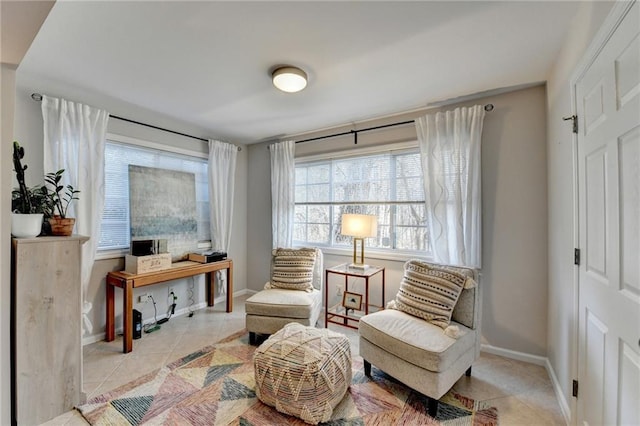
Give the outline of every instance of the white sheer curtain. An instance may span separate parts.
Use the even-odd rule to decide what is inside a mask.
[[[92,306],[85,298],[95,257],[97,245],[100,238],[100,227],[104,203],[104,147],[109,116],[107,111],[61,99],[43,96],[41,107],[44,121],[44,173],[54,172],[60,169],[65,169],[62,182],[65,186],[70,184],[80,191],[78,200],[69,207],[67,216],[76,218],[75,233],[91,237],[82,247],[82,260],[81,275],[84,301],[83,308],[83,328],[85,333],[91,333],[93,328],[88,316]]]
[[[295,202],[295,141],[285,141],[270,145],[271,171],[272,220],[272,248],[285,247],[291,247],[293,243],[293,229]]]
[[[416,125],[424,177],[425,198],[428,218],[432,250],[435,261],[439,263],[481,268],[481,137],[485,112],[482,106],[477,105],[469,108],[464,107],[449,111],[429,114],[416,120]]]
[[[238,147],[232,144],[214,140],[209,140],[208,174],[209,182],[209,199],[212,249],[227,252],[230,246],[233,211],[235,175]],[[226,294],[226,275],[220,271],[217,271],[217,280],[218,294]]]

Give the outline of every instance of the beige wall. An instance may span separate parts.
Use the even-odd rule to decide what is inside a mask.
[[[11,423],[10,362],[10,271],[11,255],[9,242],[10,238],[10,195],[13,181],[12,172],[12,148],[14,121],[16,81],[16,68],[22,59],[54,3],[54,1],[44,1],[16,2],[0,1],[0,10],[0,117],[0,239],[3,243],[0,247],[0,424],[5,425]]]
[[[115,100],[75,88],[61,87],[44,79],[37,79],[21,76],[18,71],[17,79],[15,132],[14,136],[26,148],[25,163],[29,165],[27,183],[31,186],[43,181],[43,121],[39,103],[31,99],[31,93],[40,92],[104,108],[113,114],[197,136],[204,135],[202,129],[194,129],[168,118],[134,108],[130,105],[120,103]],[[247,151],[244,147],[238,154],[236,174],[232,239],[228,256],[234,260],[234,291],[242,293],[246,287],[246,276],[247,266],[246,249]],[[86,300],[94,304],[90,316],[94,329],[90,336],[85,336],[85,342],[101,339],[104,333],[106,312],[105,289],[105,277],[107,272],[124,269],[124,258],[96,260],[92,274],[91,281],[86,293]],[[208,152],[207,143],[198,140],[184,137],[110,118],[107,132],[204,153]],[[156,301],[159,316],[167,312],[169,282],[134,291],[134,308],[141,311],[145,320],[152,320],[154,315],[153,304],[137,304],[137,296],[142,293],[151,293]],[[190,303],[190,292],[191,278],[170,283],[177,293],[177,311],[187,312]],[[196,277],[194,283],[193,304],[203,306],[205,302],[204,277]],[[116,290],[116,327],[120,329],[122,322],[121,291]]]
[[[483,334],[489,345],[540,356],[546,355],[547,256],[546,183],[546,127],[545,88],[541,87],[511,93],[491,101],[497,109],[486,117],[482,151],[483,201],[483,279],[484,289]]]
[[[488,345],[540,356],[546,356],[547,324],[547,212],[546,155],[546,94],[544,85],[531,88],[475,100],[463,105],[493,103],[496,109],[486,115],[482,140],[483,216],[483,262],[482,281],[484,296],[483,334]],[[271,246],[271,223],[269,159],[268,143],[249,146],[249,163],[248,246],[252,248],[249,254],[248,288],[258,290],[269,277],[269,257]],[[357,147],[369,146],[387,141],[396,142],[415,140],[416,136],[414,126],[405,126],[386,130],[384,134],[364,133],[359,135]],[[296,145],[296,155],[355,148],[350,136]],[[387,267],[388,300],[397,292],[404,262],[376,259],[375,263]],[[349,252],[344,255],[325,255],[325,266],[349,261]],[[416,114],[395,117],[374,123],[362,123],[359,128],[414,118]]]
[[[547,355],[559,383],[564,400],[565,416],[568,409],[567,401],[571,401],[571,382],[576,376],[577,351],[573,333],[576,319],[574,309],[574,267],[573,263],[574,229],[577,224],[573,207],[574,189],[573,137],[570,122],[563,121],[561,117],[572,116],[570,85],[571,74],[609,11],[613,3],[601,2],[582,2],[578,13],[569,25],[568,35],[548,80],[548,165],[549,241],[548,256],[549,262],[548,339],[548,348]]]
[[[12,166],[12,149],[15,85],[15,66],[2,63],[0,71],[0,91],[1,95],[0,118],[1,129],[0,150],[0,241],[4,242],[0,246],[0,424],[9,424],[11,419],[10,366],[10,291],[11,247],[9,243],[11,234],[10,215],[11,208]]]

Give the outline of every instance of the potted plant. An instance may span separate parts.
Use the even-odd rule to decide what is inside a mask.
[[[75,218],[68,218],[67,214],[71,201],[80,199],[76,195],[81,192],[70,185],[65,186],[60,183],[65,170],[61,169],[56,172],[47,173],[45,176],[45,183],[49,185],[53,188],[48,191],[48,195],[52,206],[51,213],[49,220],[52,235],[67,236],[71,235],[75,224]]]
[[[23,238],[29,238],[38,236],[42,232],[43,218],[52,208],[47,188],[44,186],[28,187],[25,182],[25,176],[24,172],[29,166],[21,164],[24,157],[24,148],[20,146],[18,142],[14,140],[13,145],[13,159],[14,169],[19,186],[12,191],[12,224],[11,232],[14,237]]]

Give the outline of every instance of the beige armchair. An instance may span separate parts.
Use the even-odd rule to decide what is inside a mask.
[[[465,374],[470,377],[472,364],[480,355],[480,289],[476,282],[477,274],[471,269],[451,267],[444,267],[423,262],[411,261],[405,264],[405,274],[398,295],[392,304],[397,303],[396,309],[386,309],[362,317],[359,323],[359,350],[364,362],[365,375],[371,378],[371,364],[413,389],[428,397],[428,412],[431,417],[436,417],[439,399]],[[420,315],[415,309],[426,297],[424,291],[439,285],[445,280],[454,276],[462,289],[452,311],[450,324],[427,321],[423,318],[409,314],[405,311]],[[426,285],[421,288],[421,279],[407,278],[407,269],[410,262],[428,277]],[[417,293],[417,299],[412,300],[403,291],[403,287]]]
[[[307,291],[297,289],[279,288],[273,286],[274,271],[279,253],[285,250],[296,253],[296,249],[274,249],[272,252],[271,273],[272,280],[266,284],[264,289],[248,298],[245,303],[246,317],[246,327],[250,334],[250,343],[255,344],[257,334],[268,335],[273,334],[290,322],[296,322],[306,326],[315,326],[320,316],[323,304],[323,255],[320,249],[299,249],[303,250],[313,250],[315,254],[312,270],[312,284]]]

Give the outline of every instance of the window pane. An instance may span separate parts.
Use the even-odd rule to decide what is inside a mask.
[[[309,222],[316,223],[329,224],[330,219],[330,215],[329,206],[324,206],[314,205],[308,207],[309,211]]]
[[[341,216],[346,213],[367,214],[376,215],[378,219],[378,235],[365,241],[365,246],[380,249],[428,252],[429,246],[420,155],[417,149],[400,153],[392,152],[296,164],[296,211],[294,231],[296,244],[325,244],[338,247],[351,247],[353,243],[352,237],[341,235]],[[326,205],[305,205],[305,203],[316,203],[330,202]],[[397,204],[414,200],[416,204]]]
[[[311,224],[307,226],[307,237],[306,241],[311,243],[315,243],[328,244],[329,242],[329,238],[330,234],[329,229],[329,225]]]
[[[308,201],[313,201],[317,202],[328,201],[330,200],[330,190],[331,188],[329,184],[315,184],[307,187],[307,193]]]
[[[293,240],[297,242],[302,242],[307,241],[306,234],[306,224],[295,223],[294,225],[294,229]]]
[[[426,228],[418,228],[414,227],[398,226],[396,229],[396,248],[400,250],[414,250],[427,251],[427,239],[428,233]]]
[[[419,153],[397,156],[395,160],[396,186],[396,199],[402,201],[413,201],[424,200],[424,191],[422,173]]]
[[[294,222],[297,223],[304,223],[308,222],[308,216],[307,212],[308,208],[307,206],[295,206],[294,215]]]
[[[298,202],[305,202],[308,200],[307,193],[307,186],[297,185],[295,187],[295,200],[298,200]]]
[[[107,141],[105,145],[105,203],[101,226],[101,235],[98,244],[98,250],[120,249],[128,249],[130,242],[129,202],[129,181],[128,168],[129,164],[195,173],[196,208],[197,214],[197,235],[198,241],[210,241],[210,224],[207,164],[205,159],[131,145],[127,145],[112,141]]]
[[[295,181],[296,185],[305,185],[307,182],[307,168],[305,167],[297,167],[295,170]]]
[[[330,164],[319,164],[321,165],[310,166],[308,169],[308,184],[319,183],[325,183],[329,182],[330,176]]]
[[[390,188],[389,184],[390,164],[391,157],[388,155],[379,155],[357,158],[353,158],[338,160],[334,161],[334,194],[333,201],[341,202],[350,201],[367,201],[390,200]]]
[[[408,250],[416,246],[418,250],[426,250],[428,241],[427,237],[428,235],[425,206],[423,203],[418,205],[406,205],[396,206],[396,245],[397,249]]]
[[[395,206],[396,212],[396,225],[407,226],[411,226],[422,227],[427,225],[425,205],[422,202],[421,204],[409,205],[401,205]]]

